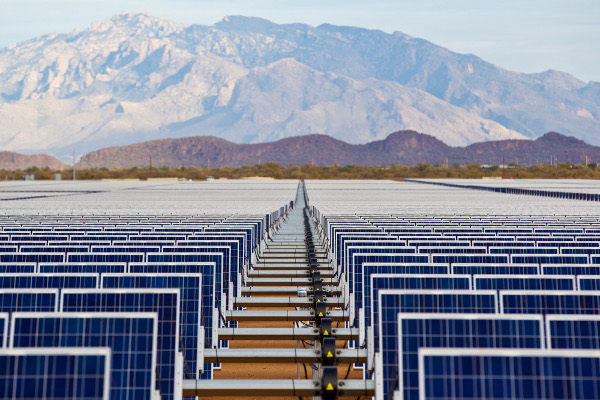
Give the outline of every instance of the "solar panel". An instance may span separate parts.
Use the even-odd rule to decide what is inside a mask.
[[[0,273],[32,273],[36,272],[36,263],[0,263]]]
[[[3,348],[7,347],[8,339],[9,314],[7,313],[0,313],[0,344],[2,348]]]
[[[600,275],[600,265],[570,265],[554,264],[556,265],[548,264],[541,264],[541,273],[545,275]]]
[[[201,307],[202,312],[201,319],[202,325],[206,330],[206,337],[205,346],[212,347],[216,342],[216,328],[219,322],[214,320],[214,311],[217,304],[216,300],[221,298],[221,288],[217,288],[217,280],[215,274],[216,265],[214,262],[192,263],[185,263],[181,262],[169,263],[151,262],[153,263],[131,263],[129,267],[131,274],[141,273],[142,274],[201,274],[202,278],[202,285],[201,296],[202,294]]]
[[[546,320],[547,342],[548,348],[557,349],[587,349],[596,350],[600,349],[600,316],[592,315],[547,315]]]
[[[600,399],[600,380],[597,373],[600,369],[600,351],[554,350],[441,349],[430,349],[424,348],[419,351],[419,367],[420,399],[513,399],[517,400],[568,399]]]
[[[395,389],[402,388],[404,399],[418,399],[419,395],[418,380],[418,350],[423,347],[435,348],[544,348],[545,343],[544,336],[543,318],[539,316],[520,316],[465,314],[431,314],[427,315],[401,314],[398,317],[398,356],[397,371],[392,365],[388,375],[391,379],[383,382],[383,393],[386,394]]]
[[[539,275],[539,265],[535,264],[519,264],[521,265],[513,264],[480,264],[474,263],[464,264],[458,263],[452,265],[451,272],[453,274],[461,274],[482,275],[486,274],[499,275]]]
[[[456,290],[471,290],[471,275],[450,275],[406,274],[383,274],[377,273],[368,275],[369,279],[368,284],[366,281],[363,290],[365,326],[371,326],[373,319],[372,313],[378,306],[378,294],[379,290],[387,289],[438,290],[442,289],[447,290],[451,289]]]
[[[391,377],[391,371],[398,366],[398,314],[403,313],[440,313],[483,314],[488,313],[495,314],[497,310],[497,291],[478,291],[456,290],[449,291],[439,290],[395,290],[383,289],[378,291],[378,317],[374,306],[373,311],[374,341],[378,346],[381,356],[381,369],[384,381],[390,381]]]
[[[403,274],[423,276],[430,274],[441,276],[448,273],[448,266],[444,264],[402,264],[380,263],[363,263],[362,281],[355,282],[354,295],[354,299],[357,308],[364,307],[366,316],[370,317],[371,297],[372,295],[371,274]],[[458,289],[470,289],[470,287],[455,287]],[[431,289],[437,289],[432,287]]]
[[[588,290],[596,291],[600,290],[600,276],[590,276],[582,275],[577,277],[577,288],[580,290],[590,291]]]
[[[68,263],[39,263],[38,268],[40,273],[79,273],[77,274],[90,273],[100,274],[107,273],[123,273],[127,271],[127,263],[84,263],[86,262],[79,263]]]
[[[4,399],[21,400],[35,399],[56,400],[86,399],[93,400],[109,400],[110,349],[100,347],[91,349],[74,348],[0,349],[0,397]]]
[[[0,312],[56,312],[58,309],[58,289],[0,289]]]
[[[154,312],[158,313],[158,325],[157,384],[156,388],[160,390],[163,399],[172,400],[174,396],[176,375],[177,352],[179,340],[179,323],[180,295],[178,289],[97,289],[93,290],[87,289],[64,289],[61,295],[61,312],[68,312]]]
[[[181,303],[179,322],[180,334],[180,340],[179,344],[184,355],[184,373],[191,379],[196,379],[198,375],[200,356],[199,347],[205,340],[200,338],[202,320],[205,315],[201,315],[202,285],[202,274],[192,274],[147,274],[142,274],[103,274],[102,279],[102,288],[121,289],[131,288],[140,289],[158,288],[169,289],[180,289],[180,305]],[[209,324],[207,335],[207,344],[212,345],[211,327]],[[211,377],[211,369],[209,363],[203,369],[207,378]],[[211,313],[215,308],[210,308]],[[204,300],[215,300],[210,298]]]
[[[198,272],[205,274],[205,272],[196,270],[201,265],[214,264],[213,278],[215,282],[215,288],[219,294],[223,292],[223,253],[208,253],[152,253],[148,254],[147,265],[155,265],[157,270],[162,269],[164,270],[159,272],[169,272],[176,273],[180,271],[164,271],[166,265],[173,265],[192,264],[195,266],[190,268],[192,270],[186,271],[191,273]],[[129,272],[146,272],[131,269],[131,265],[140,265],[131,263]],[[186,269],[186,266],[177,269]]]
[[[552,276],[547,275],[473,275],[474,289],[487,290],[576,290],[575,277],[571,277],[559,275]]]
[[[157,313],[14,313],[12,317],[11,332],[11,348],[89,347],[110,347],[111,353],[110,398],[114,400],[141,399],[152,399],[155,379],[157,340]]]
[[[600,292],[592,291],[581,292],[577,291],[499,291],[501,313],[509,314],[600,314]]]

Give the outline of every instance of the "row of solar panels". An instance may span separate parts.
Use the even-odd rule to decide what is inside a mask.
[[[468,184],[454,183],[446,181],[406,179],[407,182],[421,183],[430,184],[454,188],[476,190],[507,194],[533,196],[561,199],[592,201],[596,202],[600,200],[600,193],[590,193],[569,191],[553,190],[533,189],[503,186],[487,186],[480,184]]]
[[[358,222],[356,218],[320,216],[321,228],[326,232],[350,312],[350,325],[360,328],[360,340],[349,345],[365,347],[369,350],[369,364],[365,366],[365,377],[375,376],[378,398],[391,398],[396,390],[400,398],[481,398],[494,388],[472,388],[469,384],[483,378],[474,373],[465,384],[457,385],[459,372],[439,369],[440,364],[448,368],[466,360],[460,358],[462,348],[484,348],[546,349],[546,341],[557,336],[556,331],[546,332],[544,315],[571,314],[590,318],[595,327],[589,337],[581,339],[596,342],[592,349],[600,349],[600,319],[588,314],[600,314],[600,267],[600,259],[593,255],[600,241],[597,235],[586,233],[585,227],[575,229],[564,223],[562,229],[540,228],[540,232],[534,233],[532,228],[452,227],[442,226],[453,222],[442,221],[440,226],[428,225],[431,221],[421,221],[419,226],[393,226],[403,222],[364,217]],[[505,373],[503,387],[508,396],[495,398],[520,398],[514,391],[523,390],[517,376]],[[400,315],[405,315],[411,330],[424,326],[432,329],[414,334],[408,328],[402,329]],[[481,362],[493,363],[501,359],[503,363],[515,362],[503,352]],[[542,362],[555,354],[542,353],[529,357],[529,362]],[[568,381],[581,383],[581,376],[564,371],[562,377]],[[580,398],[597,398],[600,391],[596,389],[582,394]],[[462,335],[454,331],[454,324],[465,329]],[[529,346],[518,346],[519,334]],[[456,314],[495,314],[487,317],[464,315]],[[566,396],[556,398],[573,398],[573,391]],[[555,392],[547,391],[547,397],[552,398]],[[537,331],[531,331],[530,324],[537,326]],[[568,348],[555,344],[552,348]],[[419,347],[423,353],[419,363]],[[485,350],[476,354],[485,357]]]

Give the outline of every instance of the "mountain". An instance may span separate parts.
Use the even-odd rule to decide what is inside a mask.
[[[391,134],[383,140],[373,141],[366,144],[351,144],[323,135],[308,135],[286,138],[274,142],[251,144],[236,144],[220,138],[205,136],[157,140],[119,147],[112,147],[94,151],[82,157],[77,168],[110,168],[147,167],[151,158],[154,165],[213,167],[253,165],[261,163],[276,162],[285,165],[315,164],[320,165],[413,165],[421,162],[436,163],[464,163],[501,164],[503,154],[506,163],[515,162],[522,164],[548,163],[551,156],[561,162],[582,163],[588,155],[590,162],[600,162],[600,147],[595,147],[575,138],[550,132],[535,140],[508,140],[478,143],[463,147],[451,147],[432,136],[411,131],[402,131]]]
[[[29,155],[20,154],[6,151],[0,151],[0,169],[11,171],[20,169],[23,170],[31,167],[46,168],[56,170],[60,170],[64,169],[65,165],[63,162],[54,157],[47,154]]]
[[[229,16],[213,26],[183,25],[144,14],[122,13],[109,20],[92,24],[88,29],[64,34],[50,34],[0,49],[0,148],[25,152],[45,151],[65,158],[74,150],[79,154],[107,146],[129,144],[147,140],[207,135],[244,143],[260,143],[298,135],[323,134],[354,144],[384,139],[388,132],[410,129],[427,133],[453,146],[493,140],[534,138],[541,132],[556,130],[600,145],[600,83],[586,83],[556,70],[533,75],[506,71],[472,55],[457,54],[426,41],[397,32],[389,34],[380,31],[329,25],[315,27],[299,24],[279,25],[259,18]]]

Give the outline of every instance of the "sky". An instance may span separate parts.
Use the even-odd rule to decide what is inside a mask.
[[[330,0],[96,0],[0,0],[0,48],[44,34],[54,32],[62,33],[88,27],[92,22],[104,20],[124,11],[140,12],[186,24],[212,25],[228,15],[241,15],[262,17],[277,23],[301,22],[314,26],[324,23],[357,26],[389,32],[399,31],[412,36],[422,38],[457,52],[474,54],[505,69],[529,73],[554,69],[570,73],[585,81],[600,81],[600,0]]]

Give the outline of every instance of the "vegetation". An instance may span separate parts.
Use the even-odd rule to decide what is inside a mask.
[[[505,168],[495,165],[483,169],[479,164],[455,165],[449,166],[423,163],[412,166],[403,166],[393,165],[388,167],[356,165],[340,166],[317,166],[313,165],[293,166],[285,166],[275,163],[267,163],[258,165],[238,167],[226,167],[211,169],[192,167],[184,167],[172,168],[165,166],[158,168],[97,169],[76,170],[76,178],[81,180],[122,179],[175,178],[198,180],[205,180],[208,175],[216,179],[223,178],[235,179],[258,176],[279,179],[393,179],[398,180],[406,178],[469,178],[476,179],[486,177],[506,177],[520,179],[600,179],[600,168],[595,164],[584,165],[580,164],[562,163],[555,166],[544,164],[525,166],[510,165]],[[14,171],[16,181],[26,174],[34,175],[36,180],[45,180],[54,179],[54,173],[62,173],[62,180],[72,180],[72,170],[58,171],[33,167],[25,170]],[[12,171],[0,170],[0,180],[13,180],[13,171]]]

